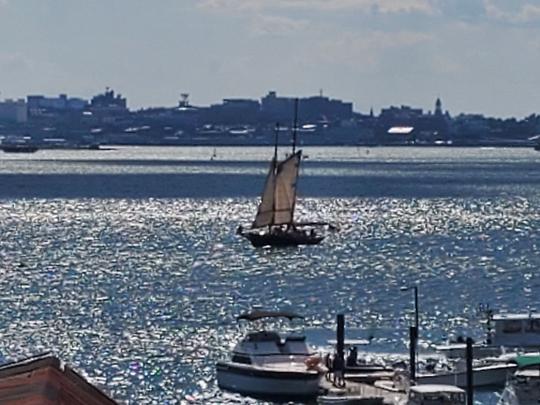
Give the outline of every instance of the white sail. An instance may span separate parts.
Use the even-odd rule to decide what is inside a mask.
[[[298,175],[301,156],[301,151],[297,152],[279,164],[276,171],[275,187],[274,192],[274,213],[273,224],[277,225],[284,224],[292,224],[296,200],[296,184]]]
[[[274,213],[273,209],[274,205],[275,176],[275,167],[276,163],[275,160],[272,160],[268,174],[266,180],[261,199],[255,219],[253,222],[252,227],[255,228],[267,226],[272,224]]]

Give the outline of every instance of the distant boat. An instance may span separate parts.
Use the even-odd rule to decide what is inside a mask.
[[[534,150],[539,151],[540,151],[540,134],[533,136],[528,138],[529,141],[535,141]]]
[[[302,156],[302,150],[295,151],[296,139],[297,104],[296,102],[295,115],[295,123],[293,131],[293,145],[292,154],[279,163],[277,158],[279,125],[276,126],[276,135],[274,153],[267,176],[261,199],[255,219],[252,224],[250,229],[246,231],[240,226],[237,233],[249,240],[254,247],[273,246],[285,246],[314,245],[319,243],[326,237],[317,232],[316,227],[330,225],[326,223],[314,222],[300,223],[294,222],[294,215],[297,197],[296,188]]]
[[[0,144],[0,149],[1,149],[6,153],[33,153],[39,150],[38,146],[26,144],[20,143],[22,144]]]

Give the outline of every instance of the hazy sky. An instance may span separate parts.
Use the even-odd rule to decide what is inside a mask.
[[[0,0],[0,98],[15,98],[33,94],[56,95],[63,92],[76,96],[89,97],[109,86],[127,96],[130,108],[154,105],[175,105],[181,92],[190,92],[192,104],[206,105],[228,97],[260,98],[269,90],[276,90],[278,94],[303,96],[317,94],[321,88],[327,96],[353,101],[356,111],[367,112],[372,105],[377,112],[383,106],[405,104],[431,109],[438,95],[451,113],[478,112],[496,116],[523,116],[540,111],[540,0]]]

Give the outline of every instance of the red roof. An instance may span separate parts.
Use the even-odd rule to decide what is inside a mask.
[[[68,366],[62,367],[60,360],[52,356],[48,356],[10,364],[0,367],[0,404],[21,405],[116,405],[116,403],[100,390],[88,382]]]

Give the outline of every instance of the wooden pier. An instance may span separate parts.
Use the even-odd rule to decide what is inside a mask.
[[[345,383],[345,387],[341,388],[335,386],[330,382],[324,379],[321,386],[325,393],[319,400],[319,403],[332,403],[332,399],[346,398],[350,397],[351,403],[360,404],[373,404],[396,405],[404,403],[407,396],[403,390],[392,388],[392,381],[378,381],[373,384],[355,381],[346,378]],[[329,402],[324,402],[326,397]]]

